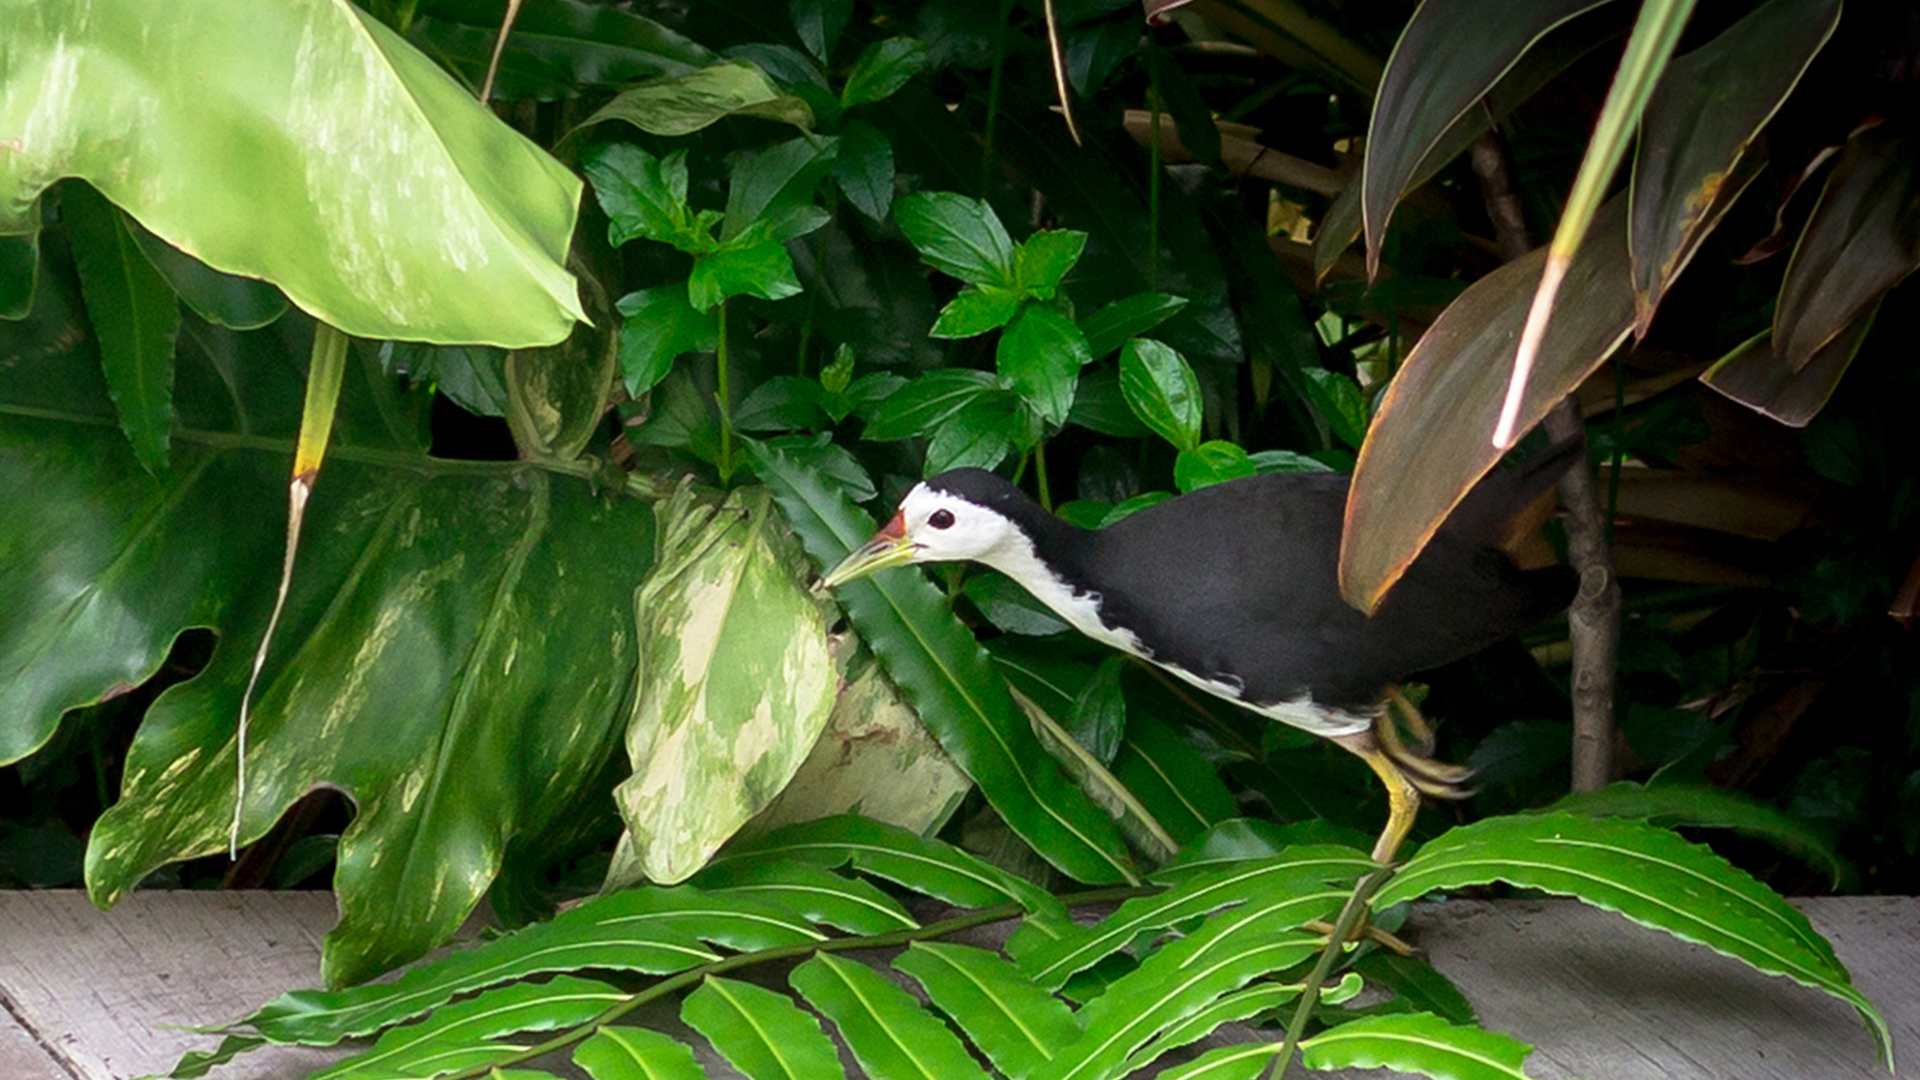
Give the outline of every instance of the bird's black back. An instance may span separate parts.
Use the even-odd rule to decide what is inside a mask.
[[[949,489],[1008,515],[1034,539],[1039,557],[1077,589],[1099,592],[1101,620],[1134,633],[1157,661],[1243,685],[1242,701],[1257,704],[1291,701],[1308,692],[1318,705],[1356,709],[1374,705],[1389,684],[1479,650],[1564,607],[1571,600],[1575,578],[1566,567],[1521,571],[1497,545],[1503,526],[1563,471],[1578,450],[1552,450],[1517,469],[1493,473],[1463,501],[1370,618],[1349,607],[1338,593],[1337,562],[1349,476],[1331,473],[1271,473],[1215,485],[1154,505],[1099,531],[1077,530],[1042,510],[1005,481],[986,473],[957,479]]]

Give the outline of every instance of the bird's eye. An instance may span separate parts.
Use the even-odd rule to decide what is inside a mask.
[[[952,526],[955,521],[953,513],[949,510],[943,508],[935,511],[928,517],[927,522],[932,528],[944,530]]]

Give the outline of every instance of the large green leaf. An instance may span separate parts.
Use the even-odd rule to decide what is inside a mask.
[[[654,569],[635,597],[639,656],[636,702],[625,740],[635,772],[616,789],[615,798],[627,827],[608,879],[622,885],[643,876],[658,883],[679,882],[700,868],[727,838],[778,794],[813,747],[833,706],[837,677],[821,608],[799,584],[803,563],[786,538],[765,488],[737,490],[716,508],[685,489],[657,506],[658,526]]]
[[[558,341],[582,314],[564,260],[579,197],[579,183],[563,166],[502,123],[434,63],[352,4],[261,0],[241,20],[217,0],[193,0],[158,11],[132,0],[111,0],[86,6],[8,0],[0,6],[0,129],[25,135],[0,161],[0,234],[26,232],[33,199],[62,176],[84,178],[162,239],[220,271],[273,281],[306,311],[357,336],[526,347]]]
[[[1335,1027],[1301,1043],[1302,1061],[1307,1067],[1325,1071],[1340,1069],[1387,1069],[1455,1080],[1524,1080],[1523,1062],[1533,1049],[1503,1034],[1452,1024],[1429,1014],[1412,1015],[1368,1017]]]
[[[568,807],[610,750],[632,667],[629,591],[651,548],[648,507],[518,463],[451,463],[428,458],[409,418],[381,411],[356,365],[342,399],[328,471],[308,509],[309,536],[252,717],[243,841],[261,837],[292,802],[322,784],[349,794],[359,813],[342,838],[336,884],[344,917],[325,945],[325,973],[334,983],[361,980],[444,941],[487,889],[510,837],[539,829]],[[129,753],[120,800],[94,827],[86,871],[95,899],[109,905],[163,863],[224,850],[235,789],[234,734],[239,698],[272,601],[283,548],[286,480],[300,411],[303,319],[244,335],[201,325],[177,368],[174,469],[158,479],[139,467],[116,430],[89,342],[80,324],[40,317],[0,327],[0,354],[38,357],[0,373],[0,486],[8,506],[0,532],[0,760],[17,760],[45,743],[63,710],[107,698],[153,675],[181,630],[207,626],[220,636],[207,670],[156,700]],[[42,315],[72,286],[43,274]],[[65,346],[50,349],[12,333],[40,329]]]
[[[1358,459],[1347,510],[1340,571],[1343,594],[1356,607],[1370,612],[1465,494],[1498,460],[1501,452],[1489,442],[1507,386],[1510,362],[1547,255],[1543,248],[1502,267],[1478,281],[1450,305],[1419,342],[1385,393]],[[1530,428],[1575,387],[1630,333],[1634,311],[1627,256],[1625,199],[1616,199],[1604,208],[1566,275],[1562,296],[1569,298],[1548,328],[1519,419],[1518,431]]]
[[[1764,973],[1785,976],[1838,997],[1855,1007],[1879,1044],[1889,1069],[1892,1063],[1888,1029],[1876,1006],[1855,989],[1828,942],[1786,900],[1705,848],[1650,824],[1618,819],[1592,819],[1561,813],[1491,819],[1453,830],[1424,845],[1372,899],[1377,911],[1433,891],[1501,881],[1573,897],[1745,962]]]
[[[1610,0],[1429,0],[1418,8],[1394,46],[1376,97],[1368,132],[1360,205],[1365,227],[1369,276],[1377,272],[1380,248],[1392,210],[1441,139],[1514,67],[1522,56],[1556,27]]]
[[[1668,287],[1757,171],[1740,167],[1750,147],[1838,26],[1841,0],[1770,0],[1702,47],[1674,59],[1646,109],[1633,164],[1631,235],[1638,332],[1643,335]]]
[[[1898,125],[1886,124],[1859,135],[1842,151],[1794,250],[1774,316],[1774,348],[1791,370],[1802,371],[1823,348],[1841,338],[1876,308],[1881,298],[1920,264],[1920,215],[1915,212],[1920,186],[1920,139]]]
[[[1131,866],[1113,822],[1066,779],[1043,749],[970,631],[953,619],[944,599],[925,580],[912,572],[894,572],[847,584],[837,592],[852,621],[949,754],[968,772],[1011,827],[1049,861],[1080,880],[1102,884],[1133,878]],[[832,565],[873,535],[873,522],[830,486],[775,451],[756,448],[756,466],[812,557],[822,565]]]

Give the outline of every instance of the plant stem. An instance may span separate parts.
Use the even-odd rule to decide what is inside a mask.
[[[1314,1004],[1331,971],[1334,961],[1353,932],[1372,897],[1396,872],[1396,867],[1390,865],[1377,868],[1360,881],[1348,899],[1316,964],[1305,983],[1272,1070],[1272,1080],[1283,1080]]]
[[[722,487],[730,485],[733,470],[730,410],[727,304],[723,299],[717,310],[716,381],[715,397],[719,412],[720,443],[717,466]]]
[[[984,199],[991,189],[992,167],[994,156],[996,124],[1000,106],[1004,68],[1006,27],[1012,13],[1012,0],[1000,0],[998,17],[994,37],[994,59],[989,80],[987,113],[983,130],[983,144],[981,165],[980,196]]]
[[[1045,443],[1044,439],[1035,444],[1033,451],[1034,466],[1038,498],[1043,508],[1051,512],[1053,508],[1048,481],[1044,448]]]

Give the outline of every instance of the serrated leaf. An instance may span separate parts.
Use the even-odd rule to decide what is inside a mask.
[[[1020,311],[1024,299],[1019,291],[990,285],[965,289],[944,307],[934,325],[928,332],[930,337],[938,339],[961,339],[971,337],[1003,326]]]
[[[1097,360],[1120,348],[1128,339],[1147,332],[1177,313],[1187,305],[1187,298],[1154,292],[1143,292],[1107,304],[1079,321],[1088,342],[1091,355]]]
[[[1338,373],[1319,368],[1308,368],[1303,370],[1311,400],[1317,411],[1326,421],[1334,437],[1347,446],[1356,450],[1364,443],[1369,420],[1367,402],[1364,394],[1352,379]]]
[[[666,975],[720,959],[703,941],[741,953],[822,940],[826,937],[789,909],[743,892],[707,891],[681,886],[630,890],[592,899],[543,922],[415,967],[394,982],[330,991],[292,991],[273,1000],[239,1022],[276,1042],[324,1046],[417,1017],[460,995],[535,975],[591,968]]]
[[[1189,450],[1181,450],[1175,459],[1174,472],[1175,485],[1184,493],[1208,486],[1256,474],[1259,470],[1245,450],[1237,444],[1226,440],[1210,440]]]
[[[866,881],[841,875],[825,867],[802,860],[769,857],[755,860],[730,860],[725,853],[693,879],[700,888],[726,889],[727,893],[775,904],[800,914],[812,922],[833,926],[855,935],[874,935],[915,928],[918,924],[899,903]]]
[[[890,980],[866,965],[822,953],[796,967],[788,979],[811,1005],[832,1021],[867,1075],[903,1080],[964,1080],[985,1075],[951,1031]]]
[[[845,1076],[833,1045],[814,1018],[797,1007],[788,996],[747,983],[710,976],[686,998],[681,1011],[682,1020],[704,1036],[735,1067],[751,1080],[825,1080]]]
[[[564,263],[578,204],[579,182],[565,166],[502,122],[444,70],[376,18],[352,5],[253,4],[241,21],[222,3],[198,0],[172,5],[162,17],[146,4],[113,0],[93,5],[20,5],[7,12],[8,67],[0,77],[0,131],[34,134],[0,159],[0,235],[31,231],[36,196],[57,177],[83,178],[163,240],[224,273],[271,281],[302,309],[355,337],[528,347],[558,342],[583,315]]]
[[[516,1032],[548,1031],[582,1024],[626,999],[626,995],[603,983],[562,974],[545,983],[515,983],[439,1009],[423,1021],[386,1030],[370,1048],[313,1073],[310,1080],[386,1080],[396,1076],[426,1078],[501,1061],[526,1048],[522,1041],[493,1041]]]
[[[1113,914],[1091,927],[1073,929],[1059,939],[1020,956],[1020,968],[1041,988],[1056,989],[1070,977],[1134,942],[1143,933],[1165,929],[1200,916],[1276,896],[1298,898],[1310,908],[1330,898],[1336,907],[1344,895],[1338,888],[1328,889],[1329,882],[1349,887],[1370,865],[1362,853],[1341,848],[1294,848],[1277,858],[1239,863],[1192,875],[1161,895],[1125,901]]]
[[[855,207],[875,221],[884,221],[892,205],[896,170],[893,148],[886,136],[873,126],[857,120],[850,120],[842,127],[839,152],[831,167],[832,174],[841,191]]]
[[[998,381],[993,374],[964,368],[950,368],[929,372],[908,382],[865,411],[866,423],[862,438],[879,441],[906,438],[931,432],[966,405],[998,390]]]
[[[1083,334],[1069,319],[1050,307],[1031,305],[1022,309],[1003,333],[996,349],[996,368],[1009,387],[1022,396],[1046,425],[1057,426],[1066,422],[1080,370],[1091,360]]]
[[[592,183],[598,202],[609,221],[609,242],[617,247],[639,237],[688,249],[707,240],[703,230],[695,232],[686,206],[688,178],[684,149],[658,158],[636,145],[612,142],[593,149],[583,162],[583,168]]]
[[[1171,347],[1152,339],[1132,338],[1122,347],[1119,369],[1121,390],[1134,414],[1149,428],[1183,452],[1195,449],[1199,444],[1203,418],[1203,402],[1197,377],[1185,359]]]
[[[1300,891],[1276,888],[1211,916],[1190,934],[1154,952],[1140,966],[1115,980],[1078,1014],[1085,1033],[1037,1075],[1048,1080],[1108,1080],[1125,1072],[1130,1058],[1167,1029],[1199,1013],[1221,997],[1259,976],[1293,966],[1314,956],[1324,943],[1317,935],[1296,929],[1304,921],[1331,918],[1345,899],[1345,890],[1305,881]]]
[[[98,339],[101,362],[122,429],[143,466],[155,474],[167,469],[173,416],[174,346],[180,323],[178,301],[172,289],[138,247],[119,210],[90,187],[73,183],[63,188],[63,215],[86,301],[88,318]]]
[[[638,397],[660,383],[670,372],[675,358],[687,352],[714,350],[717,343],[717,321],[712,312],[697,312],[688,301],[685,286],[674,284],[631,293],[616,302],[616,309],[624,318],[618,357],[621,374],[630,394]]]
[[[1039,230],[1017,246],[1015,257],[1015,275],[1019,291],[1043,300],[1052,299],[1063,277],[1079,259],[1086,245],[1087,233],[1076,230]]]
[[[608,1026],[602,1028],[582,1042],[571,1059],[594,1080],[706,1080],[706,1075],[690,1048],[683,1042],[649,1029],[623,1026]]]
[[[1303,1064],[1312,1069],[1381,1068],[1455,1080],[1525,1080],[1523,1065],[1533,1048],[1507,1036],[1475,1027],[1457,1026],[1428,1014],[1368,1017],[1337,1026],[1301,1042]]]
[[[1623,817],[1644,820],[1663,827],[1722,827],[1765,842],[1813,867],[1825,870],[1836,888],[1851,870],[1825,835],[1767,803],[1737,791],[1670,783],[1643,785],[1622,780],[1597,791],[1569,794],[1547,808],[1548,812],[1565,812],[1594,817]]]
[[[920,192],[898,200],[894,212],[896,222],[927,263],[972,285],[994,285],[1009,289],[1016,286],[1014,244],[990,206],[986,202],[949,192]]]
[[[1015,967],[991,952],[958,944],[923,941],[914,943],[892,963],[896,969],[916,977],[931,1001],[956,1022],[999,1071],[1014,1080],[1027,1080],[1043,1065],[1081,1034],[1070,1009],[1062,1002],[1025,979]]]
[[[1043,750],[970,632],[953,619],[944,599],[921,577],[896,572],[846,584],[836,594],[851,620],[950,755],[970,774],[1007,823],[1045,858],[1080,880],[1099,883],[1133,879],[1131,866],[1112,822],[1067,781]],[[835,564],[872,535],[875,523],[810,474],[771,454],[760,461],[760,471],[817,565]]]
[[[776,796],[814,744],[833,705],[836,677],[821,610],[798,583],[797,551],[790,553],[766,489],[738,489],[718,508],[702,503],[686,489],[658,506],[656,567],[635,595],[639,658],[637,700],[625,740],[635,772],[613,792],[627,829],[608,879],[624,883],[635,870],[656,883],[675,883],[695,872],[728,837]]]
[[[924,43],[912,38],[894,37],[875,42],[867,47],[856,62],[842,90],[841,105],[850,108],[889,97],[903,86],[927,64],[927,49]]]
[[[748,61],[728,59],[686,73],[654,79],[624,91],[582,123],[582,128],[609,120],[621,120],[653,135],[670,136],[692,134],[730,115],[750,115],[786,122],[805,129],[813,125],[812,111],[798,98],[781,93],[762,70]]]
[[[1742,961],[1767,974],[1783,975],[1853,1004],[1887,1056],[1888,1030],[1877,1008],[1856,990],[1827,942],[1784,899],[1710,851],[1656,826],[1618,819],[1592,819],[1557,813],[1492,819],[1452,830],[1423,846],[1377,894],[1372,902],[1377,911],[1436,890],[1498,881],[1568,895]]]

